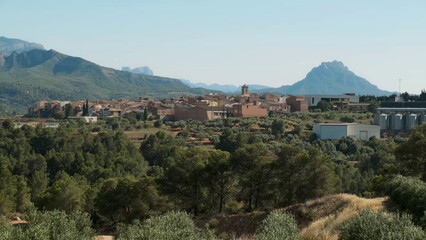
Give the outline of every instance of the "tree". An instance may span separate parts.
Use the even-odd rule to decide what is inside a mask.
[[[141,145],[140,150],[145,159],[149,162],[151,166],[159,166],[165,169],[172,163],[175,157],[179,154],[180,150],[181,142],[175,138],[171,135],[163,131],[160,131],[155,134],[149,136]]]
[[[317,108],[319,108],[322,112],[329,111],[333,108],[332,107],[331,103],[324,100],[322,100],[317,103]]]
[[[230,159],[230,155],[227,151],[217,150],[210,152],[205,172],[207,173],[206,177],[210,186],[211,191],[214,193],[209,195],[215,196],[216,194],[219,198],[219,213],[222,213],[223,207],[225,204],[227,198],[230,194],[230,190],[234,182],[235,175],[232,171],[232,165]]]
[[[135,219],[143,219],[148,217],[151,215],[156,215],[171,209],[165,198],[159,195],[154,179],[147,177],[138,179],[128,176],[118,179],[114,178],[104,181],[95,200],[95,207],[100,214],[112,223],[124,222],[129,223]]]
[[[289,213],[286,212],[272,211],[265,220],[263,220],[258,233],[255,238],[255,240],[283,240],[281,239],[290,240],[299,240],[301,239],[299,235],[299,229],[297,224],[293,216]]]
[[[264,144],[248,144],[236,150],[232,160],[233,168],[237,173],[240,179],[239,183],[242,193],[241,195],[246,204],[247,211],[251,211],[261,206],[263,200],[266,199],[267,192],[271,179],[271,170],[272,172],[271,163],[273,162],[273,158]]]
[[[145,106],[144,111],[142,117],[142,119],[144,122],[147,121],[148,117],[148,112],[146,107]]]
[[[426,101],[426,93],[425,89],[422,89],[420,94],[419,97],[419,101]]]
[[[281,136],[284,133],[285,129],[285,124],[284,120],[280,119],[279,120],[275,120],[272,122],[271,131],[272,129],[272,134],[276,136],[277,137]]]
[[[398,146],[395,152],[396,158],[399,162],[402,169],[406,174],[413,176],[421,176],[422,180],[426,182],[426,124],[422,125],[414,128],[411,133],[408,140],[404,143]]]
[[[77,210],[81,210],[84,203],[84,191],[80,183],[78,183],[75,179],[64,172],[60,172],[57,176],[57,180],[46,191],[39,195],[36,201],[36,206],[43,208],[47,210],[53,210],[55,209],[60,210],[64,210],[70,212]]]
[[[173,196],[174,202],[181,206],[184,209],[191,211],[196,215],[198,215],[202,204],[205,199],[204,190],[205,170],[209,155],[207,151],[199,147],[193,147],[195,148],[190,148],[183,151],[165,172],[164,177],[161,181],[165,191]]]
[[[274,185],[276,197],[276,202],[281,206],[286,206],[297,202],[301,202],[328,194],[333,192],[336,179],[334,172],[334,165],[329,156],[323,154],[317,149],[313,147],[309,151],[303,150],[299,147],[286,144],[278,155],[278,158],[273,167],[276,181]]]
[[[227,127],[228,128],[225,128],[220,136],[219,141],[220,142],[216,143],[216,149],[219,149],[223,151],[227,151],[231,153],[232,153],[236,150],[235,134],[231,128]]]
[[[408,92],[404,92],[406,93],[401,93],[400,95],[403,99],[404,101],[408,101],[410,96],[409,96]]]
[[[82,116],[88,116],[89,114],[89,106],[88,99],[86,99],[86,101],[84,105],[83,106],[82,112]]]

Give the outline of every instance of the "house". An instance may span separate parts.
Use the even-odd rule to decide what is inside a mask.
[[[290,105],[289,105],[285,103],[271,102],[266,103],[268,106],[268,110],[271,111],[282,113],[289,113],[291,109]]]
[[[97,123],[97,116],[78,116],[76,117],[70,117],[67,119],[73,120],[77,122],[82,121],[80,120],[84,120],[87,123]]]
[[[279,97],[273,94],[270,93],[266,93],[262,95],[262,99],[264,99],[266,101],[274,102],[278,103],[280,99]]]
[[[268,114],[268,110],[266,108],[262,108],[259,104],[259,102],[254,101],[256,102],[251,103],[237,104],[233,104],[231,109],[231,113],[230,114],[234,117],[260,117],[265,116]]]
[[[227,118],[228,114],[227,108],[223,107],[203,106],[177,106],[175,109],[175,120],[185,120],[189,119],[201,121],[205,121],[214,119],[223,118]]]
[[[339,139],[343,137],[352,137],[357,139],[366,140],[372,137],[380,138],[380,126],[363,124],[353,123],[319,123],[314,125],[313,129],[315,134],[317,135],[319,139],[323,140],[330,139]]]
[[[290,105],[290,108],[291,112],[308,112],[308,104],[303,96],[289,95],[285,96],[286,104]]]

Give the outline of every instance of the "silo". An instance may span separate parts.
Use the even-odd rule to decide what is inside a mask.
[[[422,113],[424,114],[419,114],[418,118],[419,122],[419,126],[420,125],[424,123],[426,123],[426,114]]]
[[[381,130],[386,130],[388,127],[388,115],[386,114],[381,114],[379,118],[379,122],[378,126],[379,125]]]
[[[378,112],[377,111],[374,115],[374,125],[380,125],[380,118],[381,114]]]
[[[406,117],[406,129],[410,130],[417,125],[417,115],[415,114],[411,114]]]
[[[403,116],[400,114],[394,114],[392,117],[391,128],[394,130],[401,130],[402,128]]]

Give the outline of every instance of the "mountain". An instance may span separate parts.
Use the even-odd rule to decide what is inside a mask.
[[[228,84],[223,85],[214,83],[215,84],[208,84],[199,82],[197,83],[192,83],[191,81],[183,79],[180,79],[183,83],[191,87],[203,88],[210,89],[227,93],[237,93],[241,92],[241,86],[239,86]],[[253,84],[255,85],[248,85],[250,90],[255,91],[266,89],[270,88],[270,87],[262,85],[257,85]]]
[[[44,49],[44,48],[41,44],[33,43],[32,43],[18,39],[13,39],[0,36],[0,52],[2,52],[8,55],[14,52],[16,52],[20,53],[26,51],[28,51],[34,49]]]
[[[142,66],[144,67],[139,67],[131,69],[130,67],[122,67],[122,71],[133,72],[131,73],[140,74],[149,75],[153,75],[153,71],[147,66]]]
[[[152,76],[127,72],[104,67],[98,65],[78,57],[73,57],[51,50],[34,49],[30,51],[19,53],[14,52],[8,56],[4,54],[0,55],[0,115],[9,115],[26,113],[28,107],[40,100],[85,100],[108,99],[112,98],[119,99],[125,98],[130,99],[136,99],[140,96],[160,98],[165,97],[176,97],[184,95],[206,95],[210,90],[199,88],[192,88],[184,84],[180,80],[156,76]]]
[[[285,85],[278,88],[262,89],[261,92],[273,92],[283,94],[332,94],[355,93],[361,95],[389,95],[393,93],[391,92],[380,89],[363,78],[358,76],[351,71],[340,61],[334,61],[332,62],[324,62],[319,66],[312,69],[304,79],[292,85]]]

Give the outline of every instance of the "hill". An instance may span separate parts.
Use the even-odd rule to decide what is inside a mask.
[[[388,95],[392,94],[391,92],[382,90],[365,79],[356,75],[356,74],[351,71],[341,62],[336,61],[331,62],[324,62],[310,71],[304,79],[292,85],[287,85],[277,88],[262,89],[260,92],[271,92],[283,94],[332,94],[355,93],[361,95]]]
[[[26,51],[28,51],[34,49],[44,49],[44,47],[40,44],[36,43],[32,43],[18,39],[13,39],[0,36],[0,52],[2,52],[8,55],[14,52],[16,52],[20,53]]]
[[[368,199],[349,194],[336,194],[308,201],[304,203],[294,205],[281,209],[294,215],[300,228],[300,236],[304,239],[325,239],[329,240],[338,239],[339,232],[338,227],[343,222],[356,216],[361,210],[368,209],[375,211],[386,210],[386,198],[380,198]],[[201,218],[195,219],[196,226],[203,227],[207,222],[217,233],[225,233],[231,236],[235,236],[235,240],[248,240],[253,239],[256,232],[259,228],[262,220],[266,218],[268,214],[267,212],[256,212],[254,213],[245,213],[230,215],[219,215],[209,220]]]
[[[38,100],[85,100],[108,99],[112,98],[119,99],[125,98],[130,99],[136,99],[141,96],[158,98],[167,97],[175,97],[185,95],[200,95],[208,93],[208,89],[192,88],[175,79],[131,73],[103,67],[78,57],[73,57],[51,50],[34,49],[30,51],[19,53],[14,52],[10,55],[0,55],[0,115],[9,115],[26,113],[28,107]]]

